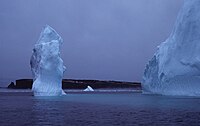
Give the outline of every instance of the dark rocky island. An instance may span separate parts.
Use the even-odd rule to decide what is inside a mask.
[[[86,86],[90,86],[95,89],[113,89],[130,88],[140,90],[141,88],[141,83],[137,82],[126,82],[114,81],[110,81],[92,80],[81,80],[67,79],[63,79],[62,82],[62,88],[65,89],[84,89],[88,87]],[[18,79],[20,80],[16,80],[15,85],[12,81],[11,83],[8,87],[8,88],[13,89],[30,89],[32,88],[33,80],[31,79]]]

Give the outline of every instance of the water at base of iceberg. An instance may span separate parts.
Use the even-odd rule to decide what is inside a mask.
[[[200,98],[190,97],[172,97],[168,96],[148,95],[143,95],[140,93],[134,93],[130,92],[126,93],[107,93],[85,94],[69,93],[65,96],[59,97],[33,97],[27,92],[18,93],[4,92],[0,92],[0,123],[2,126],[11,125],[23,126],[27,125],[42,126],[46,125],[71,126],[83,126],[87,125],[104,126],[110,126],[114,125],[125,126],[137,126],[141,125],[148,126],[155,126],[153,125],[162,126],[168,125],[171,126],[179,125],[192,126],[196,126],[200,124],[200,108],[199,106],[200,102]]]
[[[95,89],[95,91],[85,91],[82,89],[64,89],[63,91],[63,95],[61,96],[64,96],[70,93],[87,94],[104,93],[129,93],[127,92],[132,93],[140,93],[143,91],[136,89]],[[12,89],[4,88],[0,88],[0,93],[5,93],[3,92],[8,93],[30,93],[28,94],[33,95],[33,93],[31,89]],[[44,96],[46,95],[41,95]]]

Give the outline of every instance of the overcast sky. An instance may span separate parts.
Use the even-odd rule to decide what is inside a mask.
[[[1,0],[0,3],[0,79],[10,78],[14,79],[27,78],[32,78],[29,62],[32,52],[33,47],[38,39],[43,26],[47,24],[54,28],[61,36],[64,40],[61,52],[67,70],[64,75],[64,78],[89,79],[114,80],[133,81],[141,81],[145,65],[151,58],[156,50],[156,47],[168,37],[171,32],[178,13],[183,3],[183,0]]]

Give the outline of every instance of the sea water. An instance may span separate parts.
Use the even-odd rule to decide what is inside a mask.
[[[88,125],[100,126],[121,125],[125,126],[130,125],[130,126],[139,125],[196,125],[200,125],[200,98],[196,97],[176,97],[153,95],[142,95],[141,93],[123,92],[102,92],[104,93],[98,92],[86,93],[82,92],[76,93],[69,93],[65,96],[59,97],[34,97],[30,90],[12,90],[0,89],[0,126],[11,125],[32,125],[36,126],[47,125],[81,126]]]

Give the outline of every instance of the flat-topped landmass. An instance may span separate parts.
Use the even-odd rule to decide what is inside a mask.
[[[84,89],[88,87],[86,86],[90,86],[95,89],[109,89],[126,88],[141,89],[141,83],[139,82],[128,82],[114,81],[110,81],[94,80],[83,80],[67,79],[63,79],[62,82],[62,88],[65,89]],[[14,85],[13,81],[9,86],[8,84],[8,88],[13,89],[31,89],[33,84],[33,80],[31,79],[19,79],[18,81],[17,79]]]

